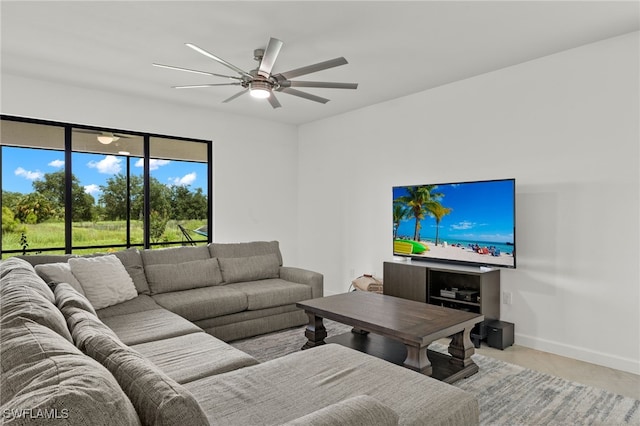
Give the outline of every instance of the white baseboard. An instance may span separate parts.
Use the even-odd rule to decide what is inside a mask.
[[[640,375],[640,360],[623,357],[613,354],[590,350],[585,348],[565,344],[518,333],[515,333],[515,344],[538,350],[595,364],[635,374]]]

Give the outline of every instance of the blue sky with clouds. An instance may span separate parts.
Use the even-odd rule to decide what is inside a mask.
[[[439,237],[443,239],[471,241],[496,242],[514,242],[515,215],[514,180],[500,180],[495,181],[471,182],[459,184],[449,184],[439,185],[434,192],[442,193],[441,204],[445,207],[452,208],[451,212],[442,218],[439,229]],[[436,220],[428,216],[422,221],[421,237],[428,239],[434,239],[436,231]],[[415,219],[411,218],[401,221],[397,235],[404,236],[413,236],[415,224]],[[407,195],[406,187],[395,187],[393,191],[393,199]]]
[[[32,181],[42,179],[44,175],[64,169],[64,152],[48,150],[24,148],[3,147],[2,158],[2,189],[6,191],[25,193],[33,192]],[[86,192],[94,196],[97,200],[100,195],[100,185],[105,185],[107,180],[118,173],[126,174],[127,156],[118,156],[98,154],[73,153],[72,158],[73,173],[80,181]],[[202,188],[203,192],[207,194],[207,165],[203,163],[150,159],[150,175],[166,185],[182,185],[187,186],[192,190]],[[139,175],[143,174],[143,160],[139,158],[131,158],[131,173]]]

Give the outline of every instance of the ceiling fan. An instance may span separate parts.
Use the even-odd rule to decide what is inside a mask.
[[[212,59],[236,72],[239,76],[231,75],[225,75],[173,66],[154,63],[153,66],[169,69],[231,79],[234,82],[178,86],[171,86],[176,89],[184,89],[223,86],[241,86],[243,90],[224,100],[223,103],[230,102],[248,91],[253,97],[267,99],[274,109],[282,106],[274,95],[275,91],[289,94],[320,103],[328,103],[328,99],[295,89],[295,87],[307,87],[345,89],[357,89],[358,83],[321,82],[313,81],[294,81],[290,79],[346,64],[347,60],[343,57],[333,59],[281,73],[271,73],[279,53],[283,45],[282,41],[271,37],[266,48],[254,50],[254,58],[259,64],[257,68],[248,72],[222,59],[191,43],[185,43],[188,47]]]

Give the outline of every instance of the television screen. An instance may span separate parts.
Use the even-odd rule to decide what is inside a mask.
[[[405,256],[417,259],[452,262],[483,266],[516,267],[515,226],[515,179],[495,180],[393,187],[393,253],[397,256]]]

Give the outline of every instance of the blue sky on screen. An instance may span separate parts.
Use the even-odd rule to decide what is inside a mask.
[[[451,208],[450,214],[444,216],[440,223],[439,238],[459,241],[513,242],[514,220],[514,191],[513,180],[492,181],[439,185],[435,191],[444,194],[440,201],[443,206]],[[436,223],[432,217],[426,217],[422,222],[421,236],[425,239],[435,239]],[[415,219],[407,219],[400,223],[398,236],[413,237],[415,223]],[[407,194],[406,187],[395,187],[393,191],[393,199]]]
[[[33,192],[32,181],[42,179],[46,173],[56,172],[64,169],[64,152],[47,150],[23,148],[3,147],[2,164],[2,184],[3,190],[14,192],[27,193]],[[86,192],[91,194],[97,200],[101,193],[99,187],[106,184],[107,179],[119,173],[125,175],[127,157],[98,154],[73,153],[72,157],[73,173],[79,180]],[[207,165],[202,163],[167,160],[152,160],[150,164],[150,172],[152,177],[167,185],[185,185],[191,189],[202,188],[203,192],[207,194]],[[131,173],[135,175],[143,175],[142,158],[131,158]]]

